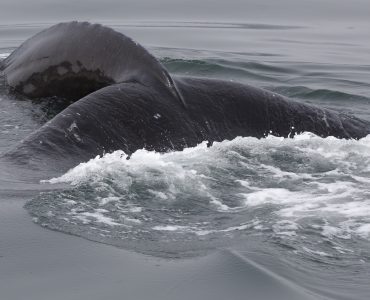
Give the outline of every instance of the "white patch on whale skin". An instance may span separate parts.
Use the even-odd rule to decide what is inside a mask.
[[[76,140],[80,142],[82,141],[81,137],[76,133],[73,134],[73,135]]]
[[[75,121],[73,121],[67,130],[70,132],[72,132],[73,129],[78,129],[77,125]]]
[[[66,69],[66,68],[62,66],[58,66],[57,69],[58,74],[62,76],[63,75],[67,73],[68,73],[68,69]]]
[[[323,110],[323,115],[322,119],[325,123],[328,128],[330,128],[330,126],[327,120],[327,117],[326,112],[327,111]]]
[[[68,128],[67,131],[72,134],[75,139],[79,142],[83,141],[82,140],[81,138],[76,131],[78,130],[78,127],[75,121],[74,120]],[[66,132],[65,137],[68,137],[68,135]]]
[[[23,87],[23,93],[27,94],[31,93],[35,90],[35,86],[32,84],[29,83],[27,84]]]

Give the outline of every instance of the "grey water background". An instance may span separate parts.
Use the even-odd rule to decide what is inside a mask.
[[[53,178],[52,174],[40,174],[47,182],[41,183],[33,177],[32,170],[18,170],[2,168],[0,186],[2,199],[1,214],[5,221],[15,194],[29,212],[22,216],[44,227],[151,256],[174,260],[193,259],[225,249],[241,257],[252,259],[271,272],[321,299],[368,299],[370,292],[370,137],[357,141],[346,141],[303,134],[293,139],[283,140],[272,136],[263,141],[245,137],[219,143],[209,149],[203,144],[193,149],[161,155],[140,150],[127,161],[124,153],[117,152],[80,165],[61,177]],[[0,1],[0,59],[4,58],[23,41],[37,32],[57,22],[77,19],[103,23],[134,38],[160,59],[172,74],[209,77],[242,82],[269,89],[304,102],[320,105],[370,120],[370,65],[369,60],[370,40],[370,4],[366,1],[232,1],[76,1],[72,2],[50,1]],[[42,125],[53,113],[47,105],[15,98],[0,82],[0,154]],[[240,272],[240,265],[222,258],[217,266],[230,272],[235,282],[243,281],[249,273]],[[3,229],[2,236],[10,240],[15,233]],[[0,243],[0,256],[8,251],[6,245]],[[22,172],[26,179],[17,180],[17,172]]]

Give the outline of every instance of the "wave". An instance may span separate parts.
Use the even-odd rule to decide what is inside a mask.
[[[166,56],[166,49],[162,49],[158,52],[158,56],[162,55],[161,61],[172,73],[176,74],[196,76],[208,76],[216,78],[225,78],[246,83],[255,82],[264,87],[289,97],[293,97],[301,99],[319,102],[324,100],[332,100],[344,104],[347,102],[369,103],[368,91],[369,87],[368,83],[361,81],[361,68],[357,67],[351,68],[345,65],[335,65],[309,64],[302,62],[254,61],[252,53],[245,54],[239,53],[225,53],[207,52],[203,54],[195,50],[191,51],[192,55],[198,58],[190,59],[185,59],[181,58],[181,50],[178,58],[171,58]],[[326,87],[318,85],[318,78],[322,78],[325,83]],[[345,73],[345,76],[338,77],[338,73]],[[245,62],[247,54],[249,61]],[[327,89],[328,84],[333,88]],[[226,55],[226,59],[219,58]],[[366,65],[362,67],[367,71]],[[172,49],[172,54],[177,51]]]
[[[283,94],[287,96],[292,97],[303,99],[322,100],[334,100],[338,102],[342,102],[345,101],[347,105],[349,102],[353,103],[353,102],[370,104],[370,98],[359,95],[351,94],[335,90],[325,89],[313,89],[303,86],[277,86],[270,89],[276,92]]]
[[[321,138],[309,133],[303,133],[290,140],[269,135],[266,139],[240,138],[215,144],[209,149],[205,143],[178,152],[158,153],[139,149],[130,158],[121,150],[95,158],[72,169],[62,176],[43,182],[48,184],[67,183],[71,188],[44,193],[29,202],[26,207],[33,216],[35,222],[49,228],[128,248],[134,244],[138,251],[151,252],[154,248],[161,247],[161,253],[176,253],[180,256],[190,252],[213,249],[238,242],[250,236],[262,234],[281,246],[288,247],[298,255],[302,255],[326,261],[347,255],[362,256],[360,244],[370,239],[370,201],[368,197],[370,190],[370,135],[360,140],[342,140],[331,137]]]

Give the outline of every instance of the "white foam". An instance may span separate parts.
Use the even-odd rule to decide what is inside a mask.
[[[76,201],[72,200],[69,200],[65,201],[66,204],[71,205],[75,205],[78,203]]]
[[[271,173],[273,177],[281,179],[282,178],[286,177],[294,179],[308,179],[312,178],[312,176],[308,174],[304,173],[299,173],[297,174],[292,172],[282,171],[281,169],[274,166],[262,164],[260,166],[265,169]]]
[[[163,200],[167,200],[169,197],[164,193],[159,191],[151,190],[153,189],[148,189],[148,193],[149,192],[155,196],[157,198]]]
[[[99,204],[102,206],[106,206],[105,205],[112,202],[116,202],[120,200],[122,198],[115,196],[109,196],[101,199]]]
[[[344,224],[338,224],[338,226],[342,225],[343,228],[327,225],[323,226],[322,229],[322,235],[330,239],[331,239],[334,237],[336,237],[342,239],[349,239],[351,238],[351,234],[348,232],[350,231],[348,227],[344,226]]]
[[[208,197],[211,199],[210,203],[211,203],[215,206],[217,210],[222,211],[229,211],[230,209],[231,208],[226,205],[219,199],[213,196],[212,194],[208,193],[207,192]]]
[[[154,226],[153,229],[159,231],[187,231],[191,230],[191,227],[187,226],[173,225],[165,225],[163,226]]]
[[[294,222],[287,220],[283,220],[276,222],[277,223],[272,226],[274,233],[278,235],[290,236],[288,237],[295,236],[296,234],[296,232],[299,228],[298,224],[297,224]]]
[[[295,199],[294,195],[295,194],[286,189],[278,188],[267,188],[269,189],[265,189],[258,191],[253,192],[246,194],[242,194],[245,198],[245,205],[250,206],[256,206],[268,203],[272,203],[279,204],[286,202],[291,202],[293,197]]]
[[[131,218],[125,216],[121,216],[120,219],[120,221],[124,224],[129,226],[133,226],[140,225],[142,222],[140,220]]]
[[[254,222],[243,224],[236,226],[232,226],[224,229],[214,230],[196,230],[195,233],[199,236],[208,235],[214,233],[219,233],[221,232],[226,233],[236,231],[242,231],[254,227],[258,226],[259,222],[260,221],[254,221]]]
[[[330,257],[331,255],[327,253],[326,252],[313,250],[306,247],[302,247],[303,250],[311,254],[318,255],[324,257]]]
[[[364,224],[360,226],[356,229],[356,232],[360,235],[365,238],[369,238],[370,236],[370,223],[366,224]]]
[[[0,53],[0,59],[4,59],[8,57],[10,54],[11,53]]]
[[[122,224],[115,222],[114,222],[112,218],[105,216],[102,212],[96,211],[94,212],[82,212],[74,216],[76,218],[81,219],[83,222],[90,223],[92,218],[95,222],[102,223],[109,226],[121,226]]]
[[[261,209],[266,210],[266,220],[254,225],[242,221],[236,225],[211,223],[216,224],[216,228],[209,228],[205,225],[193,224],[173,224],[167,220],[150,227],[156,231],[192,232],[199,236],[216,233],[225,233],[249,229],[262,230],[270,229],[277,235],[289,238],[299,237],[305,221],[309,218],[322,221],[313,229],[321,231],[322,237],[348,239],[354,234],[362,238],[370,238],[370,136],[357,140],[342,140],[331,137],[321,138],[309,133],[304,133],[289,139],[269,136],[265,139],[242,138],[216,143],[209,149],[205,143],[180,151],[161,154],[144,150],[137,150],[127,161],[127,155],[121,151],[116,151],[80,164],[60,177],[46,181],[52,183],[89,184],[99,191],[107,191],[114,190],[114,195],[101,197],[98,201],[102,207],[108,204],[121,205],[115,207],[125,214],[121,221],[110,219],[102,212],[91,215],[78,214],[87,222],[93,220],[112,225],[125,223],[145,225],[143,221],[129,215],[133,213],[141,213],[142,208],[135,203],[131,212],[127,203],[135,196],[171,206],[178,201],[193,203],[227,215],[232,219],[235,212],[241,213]],[[123,194],[117,197],[117,191]]]

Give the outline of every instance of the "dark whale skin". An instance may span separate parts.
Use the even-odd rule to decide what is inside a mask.
[[[12,161],[40,169],[51,168],[61,172],[93,157],[120,149],[129,154],[141,148],[163,152],[194,146],[206,140],[212,142],[243,136],[262,138],[269,134],[285,137],[291,137],[298,133],[308,131],[322,137],[333,136],[338,138],[359,139],[370,134],[370,122],[316,106],[298,102],[268,91],[247,85],[226,81],[202,78],[176,77],[172,79],[162,65],[142,47],[123,35],[103,26],[86,23],[73,22],[56,25],[32,37],[11,54],[4,62],[3,68],[9,87],[29,97],[44,97],[52,95],[60,97],[77,96],[81,86],[84,94],[91,92],[72,104],[3,156]],[[26,84],[34,85],[34,94],[27,92]],[[89,53],[85,47],[91,48],[96,41],[101,43]],[[57,45],[61,40],[65,41],[66,48]],[[68,71],[58,72],[59,67],[66,67]],[[52,45],[48,49],[39,47],[48,44]]]
[[[115,83],[128,82],[138,82],[144,85],[166,86],[178,99],[180,97],[168,72],[148,51],[130,38],[108,27],[100,25],[74,21],[67,23],[60,23],[42,31],[26,41],[9,56],[4,61],[1,68],[5,75],[7,84],[15,91],[30,98],[36,98],[58,96],[68,99],[77,100],[90,93],[101,88]]]
[[[31,164],[42,168],[53,166],[60,170],[65,170],[99,155],[121,149],[129,154],[139,149],[155,150],[161,152],[183,149],[187,147],[195,146],[203,141],[213,142],[233,139],[239,136],[249,136],[262,138],[269,134],[285,137],[291,137],[306,130],[322,137],[331,136],[342,138],[360,138],[370,134],[370,124],[365,121],[329,110],[314,106],[300,103],[261,89],[236,83],[208,79],[176,77],[176,83],[186,102],[186,107],[174,100],[174,96],[166,89],[146,87],[138,83],[125,83],[108,86],[88,95],[71,105],[5,155],[22,164]]]

